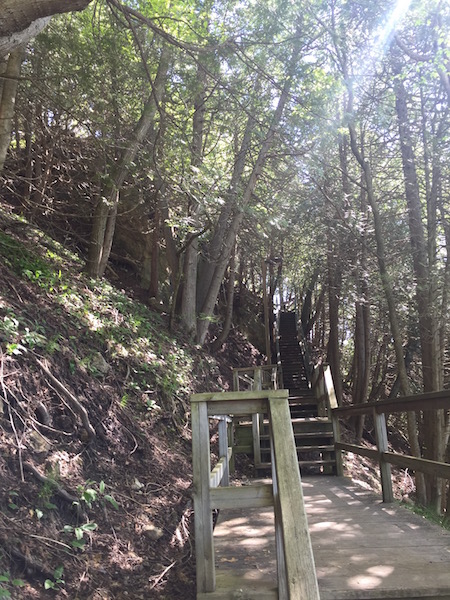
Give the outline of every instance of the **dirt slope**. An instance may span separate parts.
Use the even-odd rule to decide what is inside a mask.
[[[166,598],[195,598],[194,552],[190,532],[192,524],[189,395],[196,391],[227,388],[232,366],[253,364],[257,353],[236,336],[217,360],[168,331],[165,319],[105,282],[97,283],[87,280],[82,273],[80,260],[42,232],[14,216],[6,205],[0,211],[0,442],[0,597],[35,599],[46,598],[104,600]]]

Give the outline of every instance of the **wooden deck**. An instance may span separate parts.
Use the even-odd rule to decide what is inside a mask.
[[[392,600],[400,598],[409,600],[430,599],[450,600],[450,533],[397,505],[382,503],[379,497],[344,478],[328,476],[304,477],[302,482],[319,584],[321,600],[368,600],[377,599]],[[276,558],[272,509],[241,509],[222,510],[214,533],[217,585],[214,598],[244,600],[249,597],[263,600],[276,599]],[[211,594],[202,594],[197,598],[212,598]]]

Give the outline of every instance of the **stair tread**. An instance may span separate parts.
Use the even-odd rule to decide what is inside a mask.
[[[337,461],[333,460],[315,460],[307,461],[299,460],[298,463],[300,467],[305,466],[316,466],[335,465]],[[258,469],[261,468],[271,468],[271,462],[261,462],[257,467]]]
[[[317,445],[305,446],[301,445],[303,446],[296,446],[296,450],[299,452],[304,452],[302,453],[317,451],[334,451],[334,445]],[[261,447],[260,450],[262,452],[268,452],[270,451],[270,447]]]

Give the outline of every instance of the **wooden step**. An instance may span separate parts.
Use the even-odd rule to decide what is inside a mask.
[[[334,445],[312,445],[310,446],[296,446],[296,450],[300,453],[319,452],[334,452]],[[270,452],[270,447],[261,447],[261,453],[265,453]]]
[[[300,468],[304,467],[308,467],[333,466],[336,464],[336,460],[316,460],[318,461],[299,460],[298,463]],[[257,465],[257,469],[271,469],[271,462],[261,462],[260,465]]]

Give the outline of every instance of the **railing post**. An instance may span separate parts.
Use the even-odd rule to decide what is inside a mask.
[[[261,442],[260,438],[261,430],[261,422],[260,415],[256,413],[252,415],[252,426],[253,446],[255,467],[259,467],[261,464]],[[256,367],[254,371],[254,391],[262,391],[262,371],[261,367]]]
[[[329,416],[332,422],[333,432],[335,444],[340,442],[340,425],[338,415],[334,412],[334,408],[338,408],[338,404],[336,396],[330,367],[326,366],[323,370],[323,379],[327,405]],[[337,476],[343,476],[343,472],[342,451],[335,448],[336,472]]]
[[[213,537],[213,526],[210,496],[210,473],[211,469],[210,458],[210,435],[206,401],[192,401],[191,406],[193,470],[194,494],[194,511],[196,554],[196,565],[197,587],[199,593],[215,591],[215,571]]]
[[[219,441],[219,458],[225,458],[225,463],[221,486],[229,486],[229,473],[228,450],[228,417],[224,416],[220,418],[218,425]]]
[[[239,377],[238,372],[235,368],[233,371],[233,387],[234,391],[239,391]]]
[[[304,501],[289,407],[287,398],[280,395],[269,397],[269,414],[271,445],[272,474],[274,505],[278,579],[278,600],[319,600],[319,592],[306,514],[304,507]]]
[[[382,453],[388,451],[388,442],[387,435],[386,418],[384,413],[378,414],[374,408],[373,413],[377,447],[380,454],[379,463],[382,489],[383,501],[387,503],[393,502],[394,501],[391,473],[391,465],[383,459]]]

